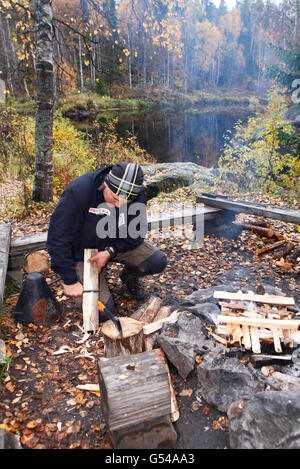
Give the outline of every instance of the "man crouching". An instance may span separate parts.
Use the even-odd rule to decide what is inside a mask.
[[[47,249],[51,257],[51,268],[62,278],[65,295],[76,298],[81,298],[83,294],[83,270],[84,248],[98,249],[98,253],[89,259],[89,262],[97,262],[99,278],[100,299],[112,313],[114,309],[114,303],[106,279],[106,266],[109,261],[125,264],[120,276],[132,297],[137,300],[145,299],[145,293],[139,282],[139,278],[146,275],[160,273],[167,266],[167,258],[160,250],[144,239],[147,232],[147,203],[146,192],[143,186],[144,175],[140,166],[133,163],[120,162],[112,166],[108,166],[85,174],[72,181],[63,193],[59,202],[51,217],[47,242]]]

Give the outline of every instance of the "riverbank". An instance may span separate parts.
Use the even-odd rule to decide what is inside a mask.
[[[61,111],[63,115],[74,114],[73,119],[81,111],[85,117],[92,116],[102,111],[125,110],[140,110],[162,108],[162,107],[179,108],[184,107],[190,109],[196,108],[199,109],[199,106],[250,106],[264,103],[264,98],[256,96],[255,93],[243,89],[225,90],[221,90],[200,91],[196,91],[190,94],[171,92],[168,90],[162,90],[136,91],[130,95],[122,94],[115,96],[101,96],[96,93],[87,91],[69,94],[59,99],[56,109]],[[29,115],[34,115],[36,105],[34,97],[23,96],[15,98],[10,95],[7,99],[6,106],[10,106],[15,108],[18,113]]]

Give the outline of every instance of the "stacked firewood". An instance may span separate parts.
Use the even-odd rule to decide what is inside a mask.
[[[269,295],[258,295],[251,292],[249,294],[214,291],[214,297],[224,301],[220,301],[221,310],[221,314],[214,317],[217,326],[215,330],[209,332],[213,337],[229,347],[235,346],[239,346],[244,350],[249,350],[255,353],[261,353],[261,344],[266,343],[274,344],[275,351],[279,353],[282,352],[282,343],[286,346],[293,347],[297,344],[300,344],[300,320],[296,319],[292,319],[293,313],[288,311],[288,307],[295,306],[294,298],[290,297]]]
[[[265,240],[265,246],[256,250],[255,254],[258,256],[275,251],[273,254],[273,258],[276,262],[277,266],[286,268],[290,268],[294,266],[300,256],[300,248],[290,241],[282,234],[276,231],[269,222],[263,220],[261,221],[252,221],[248,223],[235,223],[244,230],[250,231]]]

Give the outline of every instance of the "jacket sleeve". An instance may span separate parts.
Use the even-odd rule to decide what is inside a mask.
[[[126,231],[126,237],[122,237],[122,227],[119,227],[119,235],[116,240],[110,241],[109,246],[113,247],[116,254],[121,252],[125,252],[136,248],[143,242],[145,237],[147,233],[147,206],[146,208],[147,200],[145,190],[143,190],[141,194],[128,206],[128,211]],[[136,203],[139,205],[134,205]]]
[[[51,217],[50,222],[46,247],[51,257],[51,267],[53,271],[60,275],[64,283],[70,285],[76,283],[78,280],[75,268],[75,263],[72,251],[72,247],[75,243],[78,234],[83,222],[83,212],[76,202],[71,189],[66,189],[62,195],[60,200],[56,208]]]

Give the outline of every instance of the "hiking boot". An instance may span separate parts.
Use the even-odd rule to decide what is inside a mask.
[[[121,271],[120,277],[122,281],[126,286],[131,297],[137,300],[142,300],[145,298],[145,294],[144,290],[140,284],[139,281],[138,277],[136,273],[131,271],[125,267],[122,272]]]

